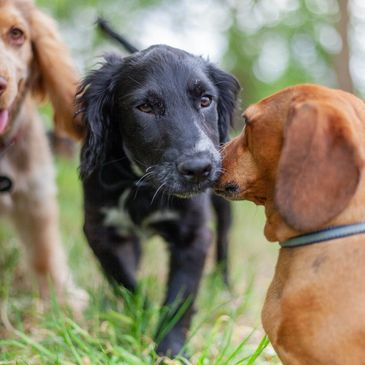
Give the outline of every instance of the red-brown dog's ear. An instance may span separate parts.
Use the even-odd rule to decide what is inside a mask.
[[[356,145],[350,123],[340,111],[327,104],[306,103],[295,107],[289,112],[284,139],[284,144],[279,163],[275,194],[275,202],[279,212],[286,222],[294,229],[304,232],[320,228],[343,211],[356,191],[360,178],[360,170],[363,164],[361,159],[357,152]]]
[[[53,107],[54,113],[54,121],[57,130],[77,139],[82,138],[84,131],[80,120],[74,117],[75,113],[74,101],[78,80],[78,74],[75,69],[67,47],[63,42],[52,19],[41,11],[34,7],[31,12],[30,18],[32,34],[31,35],[35,61],[33,73],[37,76],[33,79],[32,88],[33,93],[41,99],[48,97]]]

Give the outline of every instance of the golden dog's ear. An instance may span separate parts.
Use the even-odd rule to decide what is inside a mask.
[[[357,150],[351,125],[342,112],[327,104],[323,105],[318,103],[305,103],[294,107],[290,110],[284,136],[284,145],[279,162],[275,196],[275,202],[279,212],[287,223],[294,229],[304,232],[320,228],[343,211],[356,191],[360,177],[360,170],[363,164]]]
[[[80,139],[83,135],[83,128],[80,119],[75,117],[74,99],[78,81],[78,75],[73,65],[68,49],[61,39],[55,24],[51,18],[36,8],[33,8],[30,17],[32,34],[31,35],[34,54],[34,78],[32,84],[32,89],[35,95],[41,99],[48,97],[53,107],[54,113],[54,121],[57,130],[77,139]]]

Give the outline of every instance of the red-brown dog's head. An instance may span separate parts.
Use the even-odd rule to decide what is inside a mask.
[[[246,199],[265,206],[267,218],[265,233],[268,239],[273,241],[285,239],[295,232],[307,232],[326,226],[345,210],[358,188],[364,163],[364,146],[365,130],[365,107],[362,101],[348,93],[315,85],[301,85],[285,89],[249,107],[244,114],[245,126],[240,135],[223,147],[223,173],[216,187],[218,193],[228,198],[237,200]]]

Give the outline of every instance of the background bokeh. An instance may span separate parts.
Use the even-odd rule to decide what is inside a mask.
[[[153,44],[164,43],[207,57],[234,73],[239,79],[243,87],[242,104],[244,106],[278,89],[295,83],[306,82],[316,82],[357,92],[362,96],[365,92],[365,7],[365,2],[361,0],[207,0],[203,1],[185,0],[77,0],[55,0],[51,2],[46,0],[39,0],[38,3],[45,8],[60,21],[64,34],[82,70],[95,64],[95,57],[112,48],[99,37],[92,26],[98,14],[108,19],[118,30],[140,48],[144,48]]]

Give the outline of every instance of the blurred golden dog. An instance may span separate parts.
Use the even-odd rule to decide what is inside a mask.
[[[241,134],[225,146],[223,166],[225,171],[217,186],[217,191],[230,199],[246,199],[265,206],[266,217],[265,234],[269,241],[280,241],[284,247],[292,237],[298,243],[298,236],[308,244],[308,234],[302,237],[303,233],[313,232],[318,238],[318,230],[328,227],[338,227],[365,222],[365,106],[363,101],[345,92],[314,85],[301,85],[285,89],[249,107],[244,114],[245,126]],[[365,236],[363,231],[349,236],[338,236],[322,242],[298,247],[281,248],[274,277],[268,292],[262,315],[263,325],[282,362],[287,365],[327,365],[344,364],[359,365],[365,362]],[[332,229],[323,232],[327,236]]]
[[[30,256],[30,262],[39,279],[41,294],[46,297],[48,290],[48,279],[52,280],[59,298],[71,305],[76,310],[82,309],[86,302],[86,294],[75,286],[68,269],[64,252],[61,245],[58,221],[58,210],[56,199],[55,173],[46,134],[36,112],[35,98],[40,99],[48,97],[53,107],[56,129],[77,138],[82,136],[82,128],[73,117],[74,112],[73,101],[78,76],[73,66],[67,49],[62,42],[52,19],[37,9],[32,0],[0,0],[0,176],[0,187],[3,191],[0,195],[0,212],[9,217],[14,224]],[[9,179],[14,184],[10,190]]]

